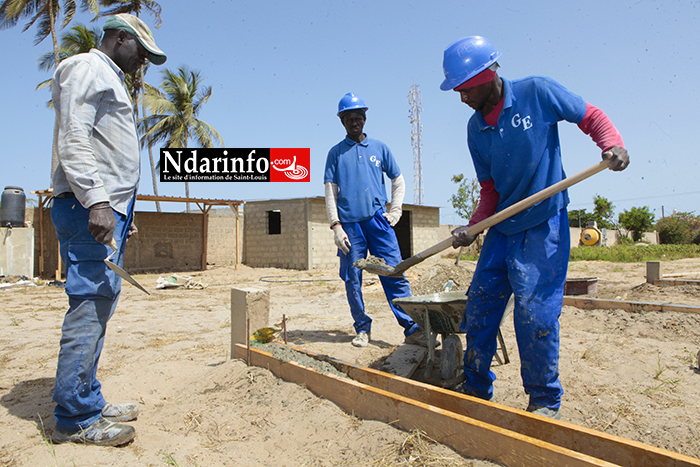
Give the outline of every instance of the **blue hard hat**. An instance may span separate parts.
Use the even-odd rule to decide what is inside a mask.
[[[485,70],[492,65],[499,59],[501,55],[486,38],[479,36],[469,36],[455,41],[447,47],[444,53],[443,68],[445,79],[440,86],[440,89],[445,91],[453,89]]]
[[[351,92],[344,95],[341,99],[338,105],[338,115],[345,111],[359,109],[369,110],[362,99]]]

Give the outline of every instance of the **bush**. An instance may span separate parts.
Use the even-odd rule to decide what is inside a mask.
[[[671,216],[660,219],[655,226],[659,234],[659,240],[661,244],[688,244],[695,243],[696,238],[700,235],[700,220],[691,213],[678,213]]]
[[[654,224],[654,215],[646,205],[642,207],[632,207],[631,210],[625,210],[618,217],[620,225],[632,232],[632,239],[636,242],[642,241],[644,232],[650,230]]]

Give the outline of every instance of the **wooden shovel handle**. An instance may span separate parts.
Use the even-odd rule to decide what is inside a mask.
[[[580,172],[542,190],[512,205],[482,221],[468,228],[467,232],[470,236],[474,236],[486,229],[491,227],[536,204],[609,167],[609,160],[604,160]],[[414,265],[452,246],[453,236],[450,237],[431,247],[399,263],[395,269],[394,275],[399,274]]]
[[[600,172],[609,167],[609,160],[604,160],[580,172],[542,190],[512,205],[482,221],[468,228],[467,232],[471,237],[530,207],[554,195],[595,174]]]

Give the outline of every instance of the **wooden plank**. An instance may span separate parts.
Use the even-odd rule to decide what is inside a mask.
[[[687,272],[683,273],[676,273],[662,274],[661,278],[685,277],[683,276],[700,276],[700,272]],[[697,280],[694,281],[697,282]]]
[[[645,466],[654,467],[700,467],[700,460],[666,450],[562,421],[555,420],[535,415],[524,411],[464,395],[430,385],[392,375],[368,368],[355,366],[326,356],[320,356],[295,348],[296,350],[332,363],[335,367],[357,381],[397,395],[416,400],[492,425],[593,457],[601,459],[616,465],[631,467]]]
[[[700,285],[700,280],[684,279],[659,279],[654,282],[654,285],[666,286],[689,285]]]
[[[562,304],[576,307],[582,309],[619,309],[636,312],[641,311],[678,312],[691,313],[700,314],[700,307],[695,306],[664,303],[659,303],[641,302],[620,300],[565,296]]]
[[[379,420],[406,430],[420,429],[433,439],[452,448],[468,457],[489,459],[514,467],[529,467],[534,465],[544,467],[614,466],[614,464],[471,418],[349,379],[323,374],[292,362],[282,362],[268,353],[252,348],[250,364],[266,368],[278,377],[304,386],[319,396],[329,399],[344,410],[361,418]],[[246,347],[236,344],[236,358],[245,358]]]

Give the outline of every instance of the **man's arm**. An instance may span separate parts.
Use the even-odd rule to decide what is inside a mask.
[[[597,145],[603,152],[602,158],[611,160],[610,169],[616,171],[624,170],[629,164],[629,156],[623,142],[621,135],[604,112],[591,104],[587,104],[586,114],[578,126],[584,133],[589,135]]]
[[[343,253],[348,254],[351,247],[351,245],[339,219],[337,207],[337,201],[339,189],[338,185],[330,182],[325,182],[325,201],[330,227],[334,233],[334,240],[337,247],[343,251]]]
[[[480,182],[481,189],[479,203],[470,220],[467,226],[463,226],[455,229],[451,232],[453,236],[453,247],[469,246],[475,240],[476,235],[472,236],[467,233],[469,227],[478,223],[496,213],[497,208],[500,197],[495,189],[495,185],[492,178],[484,182]]]
[[[388,220],[389,224],[393,227],[398,223],[402,214],[402,206],[405,195],[405,181],[402,174],[401,174],[391,180],[391,199],[389,211],[382,215]]]

